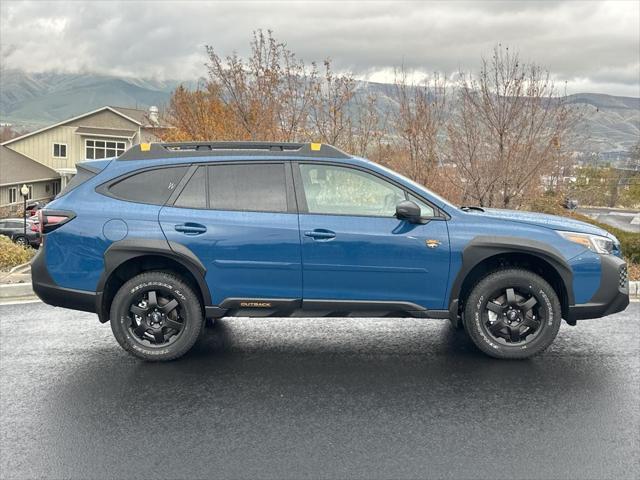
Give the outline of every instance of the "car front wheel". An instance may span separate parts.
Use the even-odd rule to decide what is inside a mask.
[[[204,320],[201,306],[198,297],[189,285],[177,276],[163,272],[148,272],[137,275],[125,283],[117,292],[112,303],[110,315],[111,328],[116,339],[123,348],[138,358],[151,361],[166,361],[181,357],[192,347],[202,332]]]
[[[543,351],[552,343],[558,332],[561,321],[561,306],[554,289],[540,276],[524,269],[504,269],[490,274],[477,283],[469,295],[465,305],[464,316],[464,326],[476,346],[485,353],[496,358],[511,359],[527,358]]]

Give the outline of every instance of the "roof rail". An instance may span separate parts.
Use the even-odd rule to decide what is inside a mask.
[[[175,143],[143,143],[132,147],[121,155],[117,160],[135,160],[213,156],[284,156],[318,158],[351,158],[351,156],[328,144],[312,143],[253,142],[179,142]]]

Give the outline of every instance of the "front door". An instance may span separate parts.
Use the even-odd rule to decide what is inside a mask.
[[[302,295],[300,245],[297,215],[295,209],[289,171],[283,163],[254,162],[199,166],[171,207],[164,206],[160,213],[160,222],[167,239],[184,245],[196,255],[206,268],[206,279],[214,305],[228,304],[239,305],[245,300],[272,299],[300,299]]]
[[[414,224],[395,218],[395,207],[399,202],[408,198],[420,204],[423,216],[434,216],[434,207],[414,197],[398,186],[372,173],[350,167],[317,163],[298,163],[296,190],[302,191],[298,198],[300,211],[299,219],[302,242],[303,286],[303,301],[329,300],[384,302],[410,302],[429,309],[442,309],[449,275],[449,242],[446,220],[434,219],[425,224]]]

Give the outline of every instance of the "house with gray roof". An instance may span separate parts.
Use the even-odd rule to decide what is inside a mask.
[[[2,161],[0,165],[0,206],[21,204],[22,198],[14,198],[12,189],[17,185],[18,197],[20,188],[23,184],[34,184],[34,192],[30,201],[51,199],[60,190],[76,172],[75,164],[86,160],[116,157],[135,144],[146,142],[157,141],[157,136],[162,127],[157,107],[151,107],[147,110],[110,106],[103,107],[9,140],[2,143]],[[58,185],[40,190],[40,186],[43,174],[48,182],[55,181]],[[20,165],[23,170],[18,177],[16,165]]]

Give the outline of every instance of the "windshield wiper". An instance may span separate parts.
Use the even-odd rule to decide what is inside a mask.
[[[476,211],[485,212],[485,211],[482,207],[476,206],[461,206],[460,209],[466,212],[471,210]]]

